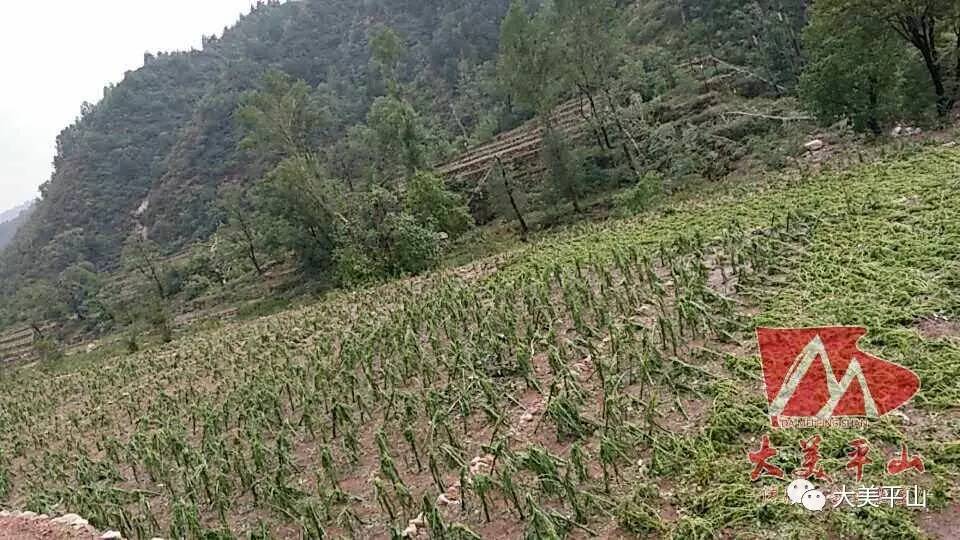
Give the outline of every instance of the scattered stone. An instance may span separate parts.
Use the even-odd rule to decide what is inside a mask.
[[[471,475],[484,474],[488,474],[491,472],[495,458],[490,453],[485,455],[476,457],[471,460],[470,469]]]
[[[25,511],[21,513],[20,512],[19,517],[30,519],[38,515],[34,512],[30,511]]]
[[[421,513],[415,518],[409,521],[407,528],[402,531],[401,536],[407,538],[427,538],[426,522],[423,514]]]
[[[910,136],[916,136],[920,135],[924,132],[921,128],[913,127],[905,127],[898,124],[891,132],[891,136],[895,137]]]
[[[900,410],[896,409],[892,411],[890,411],[890,415],[899,417],[902,420],[903,424],[908,425],[912,423],[910,417]]]
[[[810,152],[815,152],[823,149],[826,145],[823,140],[819,139],[814,139],[804,144],[805,149]]]
[[[56,518],[52,520],[54,523],[63,524],[69,525],[80,519],[81,519],[79,515],[70,513],[72,514],[66,514],[60,517]]]
[[[117,531],[108,531],[99,538],[102,540],[122,540],[122,534]]]
[[[637,474],[642,477],[642,476],[646,476],[648,470],[646,465],[643,459],[639,458],[637,463],[638,471],[637,469]]]
[[[438,496],[437,501],[437,506],[452,506],[461,504],[460,497],[460,488],[458,484],[454,484],[447,487],[446,491]]]

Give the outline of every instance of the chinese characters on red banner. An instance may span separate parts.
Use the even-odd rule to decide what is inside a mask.
[[[815,435],[811,438],[799,441],[799,446],[803,454],[801,467],[797,468],[792,475],[796,478],[811,478],[822,481],[831,481],[830,477],[820,464],[822,458],[820,447],[822,440],[821,435]],[[781,479],[785,478],[784,470],[771,461],[779,455],[779,451],[771,445],[768,434],[761,438],[759,450],[747,452],[750,463],[754,466],[751,473],[751,480],[755,481],[766,476]],[[848,460],[844,467],[858,483],[862,481],[864,467],[874,462],[870,457],[871,448],[867,440],[859,438],[849,442],[846,454]],[[896,476],[911,470],[922,473],[925,469],[922,456],[918,454],[910,456],[906,443],[902,443],[900,455],[887,462],[886,470],[888,474]]]

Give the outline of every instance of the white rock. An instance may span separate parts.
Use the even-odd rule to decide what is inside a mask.
[[[401,536],[407,538],[415,538],[418,534],[418,530],[416,526],[411,524],[407,528],[402,531]]]
[[[116,531],[108,531],[99,538],[102,540],[121,540],[122,536],[120,532]]]
[[[88,525],[88,521],[84,519],[80,518],[80,519],[74,521],[71,525],[73,528],[78,530],[83,528],[87,526]]]
[[[450,498],[445,494],[440,494],[437,499],[436,506],[451,506],[460,504],[459,500]]]
[[[7,511],[3,510],[5,511],[0,511],[0,517],[10,517],[11,515],[11,513]]]
[[[81,519],[79,515],[75,514],[66,514],[58,518],[51,520],[55,523],[62,524],[73,524],[76,520]]]
[[[21,513],[20,512],[19,517],[26,518],[32,518],[38,515],[34,512],[30,511],[25,511]]]
[[[46,520],[49,519],[49,516],[45,514],[40,514],[38,515],[33,517],[32,519],[38,521]]]
[[[811,152],[815,152],[821,150],[826,145],[823,141],[819,139],[808,141],[804,146],[805,149]]]

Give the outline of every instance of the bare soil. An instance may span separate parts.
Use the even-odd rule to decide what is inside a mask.
[[[943,317],[937,316],[921,320],[916,326],[921,335],[926,339],[960,338],[960,321],[952,321]]]
[[[78,531],[68,526],[60,525],[47,520],[32,520],[27,518],[13,517],[2,517],[0,521],[0,540],[99,540],[100,535],[84,530]]]
[[[954,504],[939,512],[927,514],[920,518],[919,523],[921,529],[932,538],[940,540],[951,540],[960,538],[960,504]]]

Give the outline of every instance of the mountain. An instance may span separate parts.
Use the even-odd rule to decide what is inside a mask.
[[[29,218],[34,206],[34,201],[30,201],[8,210],[0,212],[0,252],[10,243],[19,227]]]
[[[34,204],[34,201],[29,201],[4,211],[0,211],[0,223],[7,223],[19,217],[24,213],[29,211]]]
[[[205,38],[202,50],[175,53],[145,54],[143,67],[127,73],[121,82],[106,88],[99,104],[85,104],[77,121],[58,136],[54,175],[41,189],[42,197],[29,219],[0,260],[0,282],[43,275],[54,275],[76,261],[89,261],[102,271],[116,268],[124,238],[140,224],[167,253],[213,233],[219,220],[213,204],[222,184],[255,181],[265,168],[237,148],[240,135],[234,116],[241,95],[257,86],[266,72],[275,69],[304,80],[330,102],[331,116],[324,145],[331,145],[346,129],[362,120],[374,99],[385,92],[371,81],[369,36],[382,26],[389,26],[401,36],[407,51],[401,75],[419,109],[444,131],[452,121],[449,105],[464,75],[495,56],[500,24],[509,0],[370,0],[307,0],[298,2],[262,2],[219,37]]]

